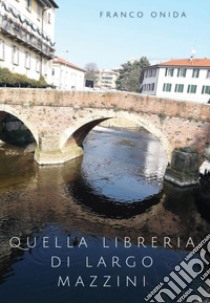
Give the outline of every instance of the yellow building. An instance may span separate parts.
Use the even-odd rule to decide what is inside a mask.
[[[51,82],[52,69],[51,64],[52,64],[51,59],[53,58],[55,50],[54,36],[55,18],[55,10],[59,6],[52,0],[2,0],[0,3],[0,67],[5,67],[14,72],[26,75],[30,78],[38,80],[42,75],[47,82]]]
[[[104,89],[116,89],[116,81],[119,75],[119,70],[116,69],[114,70],[101,69],[101,70],[96,71],[95,76],[96,74],[96,80],[95,87],[101,88]]]

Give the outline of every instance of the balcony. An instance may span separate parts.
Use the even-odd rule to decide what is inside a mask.
[[[35,51],[49,59],[53,58],[54,54],[54,48],[53,48],[45,43],[42,39],[38,37],[31,32],[26,29],[20,24],[12,19],[11,19],[6,16],[2,16],[2,21],[0,26],[1,30],[4,35],[9,37],[16,41],[20,44],[25,45],[26,47]]]
[[[5,3],[6,2],[2,1],[0,29],[2,33],[6,36],[10,37],[13,41],[17,41],[18,43],[23,45],[28,48],[49,59],[53,58],[55,51],[53,47],[54,45],[45,33],[28,19],[24,16],[14,7]]]

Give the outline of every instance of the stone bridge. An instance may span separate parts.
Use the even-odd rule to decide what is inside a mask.
[[[82,154],[82,142],[90,130],[98,124],[108,119],[123,119],[125,127],[127,121],[132,121],[135,125],[143,127],[159,139],[166,152],[170,163],[172,152],[175,148],[188,146],[193,148],[202,156],[206,147],[210,144],[210,106],[204,104],[185,102],[163,99],[131,93],[123,92],[99,92],[89,91],[85,92],[73,91],[62,91],[43,89],[26,89],[0,88],[0,112],[4,112],[9,113],[20,119],[31,132],[37,144],[35,155],[36,161],[41,165],[63,163]]]

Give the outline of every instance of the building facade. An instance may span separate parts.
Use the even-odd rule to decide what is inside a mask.
[[[66,90],[83,90],[84,88],[84,82],[85,70],[61,58],[56,57],[53,61],[52,64],[52,82],[51,82],[57,89]]]
[[[11,71],[16,73],[23,74],[32,79],[39,80],[40,76],[43,76],[47,82],[51,82],[51,60],[54,56],[55,47],[54,38],[55,16],[55,11],[59,6],[52,0],[2,0],[0,3],[0,67],[7,68]]]
[[[107,89],[116,89],[116,81],[119,75],[119,71],[117,70],[112,70],[103,69],[96,71],[95,75],[96,77],[96,81],[94,86],[98,88]]]
[[[210,59],[205,58],[203,59],[189,58],[191,59],[185,59],[173,60],[162,63],[145,68],[143,81],[140,88],[142,94],[158,96],[159,97],[164,97],[174,99],[206,103],[210,102]]]

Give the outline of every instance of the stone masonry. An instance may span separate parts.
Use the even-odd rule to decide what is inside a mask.
[[[210,145],[210,106],[204,104],[185,102],[159,98],[124,92],[99,92],[89,91],[85,92],[73,91],[60,91],[48,89],[28,89],[0,88],[0,112],[6,112],[15,116],[19,119],[29,128],[33,135],[37,144],[35,154],[35,158],[38,163],[42,165],[47,164],[59,164],[69,160],[82,154],[82,142],[90,130],[98,124],[107,119],[122,119],[126,127],[126,121],[131,121],[145,128],[159,139],[165,150],[170,163],[172,152],[175,148],[186,147],[190,147],[199,153],[203,157],[205,149]]]

